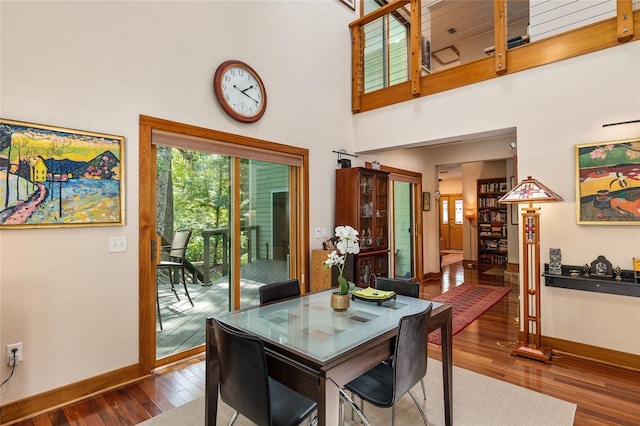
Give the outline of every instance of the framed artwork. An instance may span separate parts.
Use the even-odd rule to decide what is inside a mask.
[[[107,226],[124,225],[124,137],[9,120],[0,119],[0,228],[33,228],[56,227]]]
[[[349,7],[353,10],[355,11],[355,4],[356,0],[339,0],[343,3]]]
[[[577,223],[589,225],[640,225],[640,139],[630,139],[590,144],[575,145]]]
[[[423,211],[430,211],[430,192],[423,192],[422,195],[422,207]]]

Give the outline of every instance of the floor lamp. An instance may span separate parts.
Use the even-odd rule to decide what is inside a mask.
[[[542,346],[541,320],[540,313],[541,309],[540,282],[540,211],[540,207],[533,207],[533,202],[563,201],[561,197],[530,176],[523,180],[500,199],[498,203],[513,204],[512,209],[518,203],[528,202],[528,206],[522,208],[521,212],[522,224],[522,242],[523,264],[522,270],[524,271],[523,282],[522,308],[524,319],[524,341],[518,341],[511,354],[548,363],[551,363],[551,349]]]
[[[469,245],[471,261],[467,266],[471,269],[474,265],[473,260],[473,250],[472,248],[474,244],[473,245],[472,230],[472,223],[474,219],[475,221],[476,215],[475,210],[471,209],[467,209],[466,211],[465,209],[464,217],[469,221],[470,237]]]

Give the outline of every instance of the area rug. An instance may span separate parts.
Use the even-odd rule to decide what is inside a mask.
[[[453,305],[453,330],[452,335],[455,335],[462,330],[495,304],[510,291],[510,288],[499,287],[484,285],[464,283],[456,287],[431,299],[431,300]],[[440,329],[430,332],[428,341],[441,346],[441,340]]]
[[[482,274],[489,275],[504,276],[505,268],[492,268],[482,272]]]
[[[576,408],[574,404],[460,368],[453,367],[453,424],[457,426],[498,426],[507,425],[530,426],[568,426],[573,425]],[[444,425],[441,365],[439,361],[429,358],[427,373],[425,377],[427,400],[423,400],[419,383],[413,390],[426,412],[431,426]],[[140,424],[146,426],[200,426],[204,424],[204,399],[201,398],[187,404],[164,413]],[[419,425],[423,423],[416,407],[409,395],[405,395],[396,405],[396,424],[405,425]],[[391,425],[391,409],[380,409],[366,404],[364,412],[372,425]],[[226,425],[234,412],[225,404],[219,401],[217,424]],[[358,423],[351,420],[351,410],[345,409],[345,424],[350,426]],[[235,424],[241,426],[253,424],[240,415]]]

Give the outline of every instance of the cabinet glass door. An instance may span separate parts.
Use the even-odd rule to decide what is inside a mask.
[[[360,225],[361,229],[357,230],[360,232],[360,245],[361,249],[369,249],[373,247],[374,242],[374,238],[372,234],[373,230],[373,208],[374,210],[373,202],[374,180],[374,175],[362,173],[360,179]]]
[[[380,250],[387,249],[389,245],[388,242],[388,212],[387,208],[388,204],[388,178],[377,176],[375,180],[376,182],[376,192],[375,190],[376,202],[375,221],[376,223],[375,248]]]

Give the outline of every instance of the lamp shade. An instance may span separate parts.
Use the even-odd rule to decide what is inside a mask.
[[[528,202],[531,204],[537,202],[563,201],[563,198],[529,175],[527,179],[523,179],[520,183],[504,195],[504,196],[497,201],[505,204]]]
[[[468,220],[474,220],[476,217],[475,210],[471,209],[467,209],[466,211],[465,209],[464,217]]]

